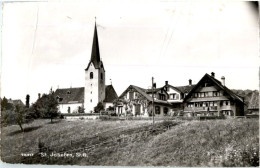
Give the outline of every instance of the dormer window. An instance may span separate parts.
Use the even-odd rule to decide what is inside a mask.
[[[90,71],[90,79],[93,79],[93,75],[94,76],[92,71],[91,73]]]
[[[71,94],[71,91],[69,90],[68,89],[67,94]]]

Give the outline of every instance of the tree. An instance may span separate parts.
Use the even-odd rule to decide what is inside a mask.
[[[53,119],[54,118],[56,117],[59,116],[58,109],[58,102],[53,93],[54,92],[50,93],[48,97],[47,112],[45,115],[49,118],[51,119],[51,124]]]
[[[1,111],[5,110],[7,107],[8,100],[4,97],[2,101],[1,102]]]
[[[78,113],[85,113],[85,109],[83,107],[79,106],[78,107]]]
[[[29,108],[29,105],[30,97],[28,93],[26,96],[26,108]]]
[[[99,102],[95,108],[94,106],[94,110],[96,114],[97,113],[101,111],[102,110],[104,110],[104,106],[102,102]]]
[[[15,105],[15,118],[16,122],[19,126],[22,132],[24,131],[24,130],[22,126],[23,122],[24,124],[25,118],[25,110],[23,106],[19,105]]]
[[[58,102],[55,97],[52,91],[50,94],[43,94],[42,97],[38,98],[38,100],[33,104],[34,118],[43,118],[41,117],[49,118],[51,119],[51,123],[55,117],[59,116],[58,107]]]

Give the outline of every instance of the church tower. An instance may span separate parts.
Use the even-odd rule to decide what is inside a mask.
[[[99,49],[98,36],[96,22],[95,20],[94,36],[93,39],[91,58],[86,69],[85,70],[85,81],[84,100],[84,104],[85,112],[87,113],[94,112],[94,107],[97,106],[98,102],[102,102],[105,98],[105,70],[102,62],[100,58],[100,53]]]

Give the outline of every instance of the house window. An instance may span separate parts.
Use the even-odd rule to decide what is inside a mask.
[[[92,102],[92,99],[90,99],[90,102]]]
[[[134,99],[134,94],[131,90],[129,93],[129,99],[132,100]]]
[[[210,106],[213,106],[214,103],[212,102],[210,102]]]
[[[205,93],[203,91],[201,94],[201,97],[205,97]]]
[[[93,79],[93,75],[94,76],[92,71],[91,73],[90,71],[90,79]]]
[[[164,109],[164,115],[167,115],[169,110],[167,107],[164,107],[163,111]]]
[[[159,94],[159,99],[162,100],[166,100],[166,95],[162,94]]]
[[[155,114],[160,114],[160,106],[155,106]]]
[[[103,80],[103,73],[101,73],[101,80]]]
[[[219,92],[215,91],[213,93],[213,97],[215,97],[219,96]]]
[[[71,111],[71,109],[69,105],[67,112],[70,113]]]

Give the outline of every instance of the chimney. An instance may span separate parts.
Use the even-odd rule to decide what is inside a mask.
[[[40,99],[41,95],[42,94],[38,93],[38,99]]]
[[[165,85],[168,85],[168,81],[165,81]]]
[[[156,89],[156,83],[154,83],[153,86],[154,89]]]
[[[189,80],[189,84],[191,87],[192,83],[192,80],[190,78]]]
[[[211,72],[211,75],[214,79],[215,77],[215,73],[213,72]]]
[[[222,83],[222,85],[225,86],[225,77],[223,76],[221,77]]]

